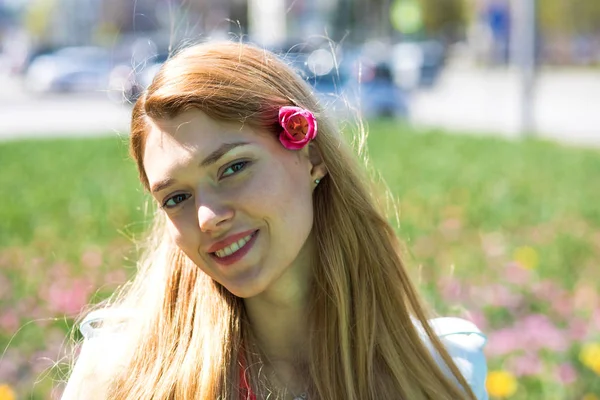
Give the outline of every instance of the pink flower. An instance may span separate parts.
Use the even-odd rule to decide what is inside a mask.
[[[461,282],[457,279],[453,277],[449,276],[447,277],[443,277],[439,280],[438,287],[442,298],[447,301],[454,302],[461,300],[461,295],[463,292],[463,288]]]
[[[544,302],[552,302],[557,295],[561,294],[564,290],[555,282],[548,280],[544,280],[533,284],[530,291],[538,299]]]
[[[506,247],[505,240],[502,234],[497,232],[493,232],[485,235],[482,238],[482,247],[487,257],[500,257],[506,254]]]
[[[316,137],[317,131],[317,122],[313,114],[309,111],[299,107],[289,106],[284,106],[279,109],[279,122],[283,129],[279,136],[279,140],[287,149],[294,150],[302,149],[305,145]]]
[[[600,307],[600,295],[598,294],[594,284],[588,281],[578,283],[574,291],[573,298],[573,307],[578,310],[592,311]]]
[[[46,292],[42,295],[48,303],[49,308],[53,311],[57,313],[71,316],[77,314],[87,303],[93,287],[86,279],[61,279],[54,282],[48,287]]]
[[[600,308],[596,310],[593,312],[591,320],[592,322],[592,326],[595,331],[600,332]]]
[[[0,382],[13,382],[17,381],[22,362],[21,361],[23,356],[14,349],[9,349],[3,356],[0,365]]]
[[[570,344],[568,333],[558,328],[548,317],[538,314],[533,314],[524,317],[516,322],[513,326],[488,333],[488,343],[486,347],[486,354],[493,357],[506,355],[515,352],[524,350],[530,352],[535,352],[545,349],[556,353],[568,350]]]
[[[0,273],[0,300],[5,299],[10,299],[12,296],[12,286],[10,280],[4,275]]]
[[[529,353],[522,355],[516,356],[508,361],[508,368],[513,372],[515,376],[519,377],[526,376],[533,376],[538,375],[542,373],[543,367],[542,362],[538,355],[534,353]]]
[[[496,283],[485,286],[474,287],[470,290],[471,298],[480,304],[489,305],[495,307],[506,308],[513,310],[517,308],[522,304],[523,296],[519,293],[514,292],[511,288],[501,284]]]
[[[475,324],[480,330],[485,331],[483,332],[488,331],[488,322],[486,316],[483,312],[479,311],[470,311],[462,315],[465,319],[469,320]]]
[[[569,347],[569,342],[568,333],[558,328],[547,316],[539,314],[531,314],[516,322],[514,328],[520,332],[520,340],[523,344],[523,348],[527,349],[531,351],[536,351],[542,349],[547,349],[554,352],[565,352]]]
[[[127,275],[124,270],[119,269],[108,272],[104,277],[103,281],[110,285],[120,285],[126,282],[127,280]]]
[[[531,278],[531,270],[522,267],[519,263],[511,262],[505,266],[503,271],[504,275],[506,281],[517,286],[522,286],[530,282]]]
[[[0,331],[4,331],[4,332],[12,334],[18,329],[19,325],[19,317],[15,310],[5,310],[0,316]]]
[[[80,260],[82,265],[85,269],[94,269],[99,268],[102,264],[103,260],[102,254],[99,250],[95,249],[89,249],[83,253]]]
[[[584,341],[588,336],[588,331],[590,330],[588,322],[584,320],[577,318],[573,318],[570,322],[568,329],[568,333],[571,340],[579,342]]]
[[[440,226],[440,230],[443,235],[450,239],[457,238],[463,225],[461,220],[458,218],[448,218],[441,222]]]
[[[561,291],[550,301],[553,310],[560,316],[564,318],[570,317],[573,313],[573,304],[572,297],[565,291]]]
[[[512,328],[505,328],[499,330],[490,332],[488,335],[488,341],[485,350],[486,354],[491,357],[496,357],[506,355],[517,351],[523,348],[522,343],[520,340],[521,332]]]
[[[563,363],[556,368],[555,374],[560,383],[567,385],[573,383],[577,380],[577,373],[575,369],[572,364],[568,363]]]

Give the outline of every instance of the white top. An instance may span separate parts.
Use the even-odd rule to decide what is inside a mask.
[[[131,311],[119,311],[103,309],[89,313],[80,325],[80,330],[85,339],[78,359],[66,389],[61,400],[83,399],[88,400],[103,400],[107,398],[101,394],[104,380],[109,378],[111,369],[118,366],[118,362],[127,349],[123,340],[118,339],[123,336],[116,331],[94,327],[94,325],[106,318],[109,312],[111,317],[124,317],[131,315]],[[430,325],[446,347],[451,357],[476,396],[477,400],[488,400],[485,384],[487,373],[487,365],[483,351],[486,341],[485,335],[471,322],[464,319],[451,317],[430,319]],[[417,323],[417,328],[441,369],[451,374],[439,355],[435,353],[422,327]],[[108,362],[100,368],[86,368],[86,364],[99,358]],[[93,379],[85,379],[82,371],[93,371]],[[86,388],[76,387],[82,380],[86,380]],[[90,388],[89,382],[97,382],[99,388]]]
[[[430,319],[430,324],[448,351],[452,359],[466,380],[478,400],[488,400],[488,395],[486,389],[485,383],[487,375],[487,365],[483,349],[487,340],[486,336],[471,322],[460,318],[448,317]],[[446,366],[438,355],[434,353],[434,357],[443,370],[448,371]]]

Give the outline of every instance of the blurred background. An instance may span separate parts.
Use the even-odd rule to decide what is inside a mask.
[[[135,272],[135,246],[150,218],[148,200],[137,181],[134,164],[127,159],[127,137],[131,106],[169,55],[187,43],[224,39],[257,43],[277,53],[313,87],[316,95],[350,134],[357,115],[369,123],[369,155],[399,204],[400,220],[392,222],[406,245],[406,262],[427,298],[439,313],[472,319],[490,337],[486,350],[489,362],[488,389],[492,398],[600,400],[600,30],[600,3],[596,0],[305,0],[0,0],[0,400],[60,398],[69,347],[67,334],[86,305],[103,299]]]

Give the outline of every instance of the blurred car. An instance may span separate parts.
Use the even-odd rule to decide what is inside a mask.
[[[358,102],[357,106],[361,111],[362,116],[369,118],[407,118],[409,114],[408,95],[404,90],[395,84],[393,74],[389,65],[385,61],[372,64],[365,63],[362,68],[362,73],[356,78],[352,80],[345,86],[346,94],[351,100],[354,98]]]
[[[329,49],[318,49],[309,54],[303,64],[300,73],[312,88],[325,109],[341,117],[352,117],[353,110],[359,110],[361,115],[366,118],[380,118],[385,117],[404,118],[408,116],[409,110],[406,92],[395,84],[392,70],[386,62],[372,62],[356,53],[337,54],[334,58]]]
[[[438,41],[432,40],[420,43],[423,50],[423,61],[421,65],[421,77],[420,82],[421,86],[433,86],[435,83],[445,64],[446,58],[446,50],[443,44]]]
[[[51,54],[60,48],[59,47],[47,45],[45,46],[39,46],[35,48],[30,48],[30,46],[26,39],[23,39],[17,36],[17,38],[4,44],[5,48],[9,48],[8,55],[11,58],[9,71],[14,74],[17,74],[21,76],[25,75],[30,66],[38,57]]]
[[[433,40],[418,42],[402,42],[395,45],[391,52],[391,64],[393,71],[395,81],[397,85],[408,90],[414,89],[420,87],[429,87],[434,85],[438,77],[444,66],[446,57],[445,49],[442,43]]]
[[[96,47],[66,47],[47,54],[41,55],[35,58],[28,67],[25,77],[25,87],[32,92],[86,92],[107,90],[108,84],[108,79],[111,67],[109,53],[104,49]]]

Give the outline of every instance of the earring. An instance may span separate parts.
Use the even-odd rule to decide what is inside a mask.
[[[315,179],[314,183],[317,185],[319,184],[320,180],[321,179]]]

